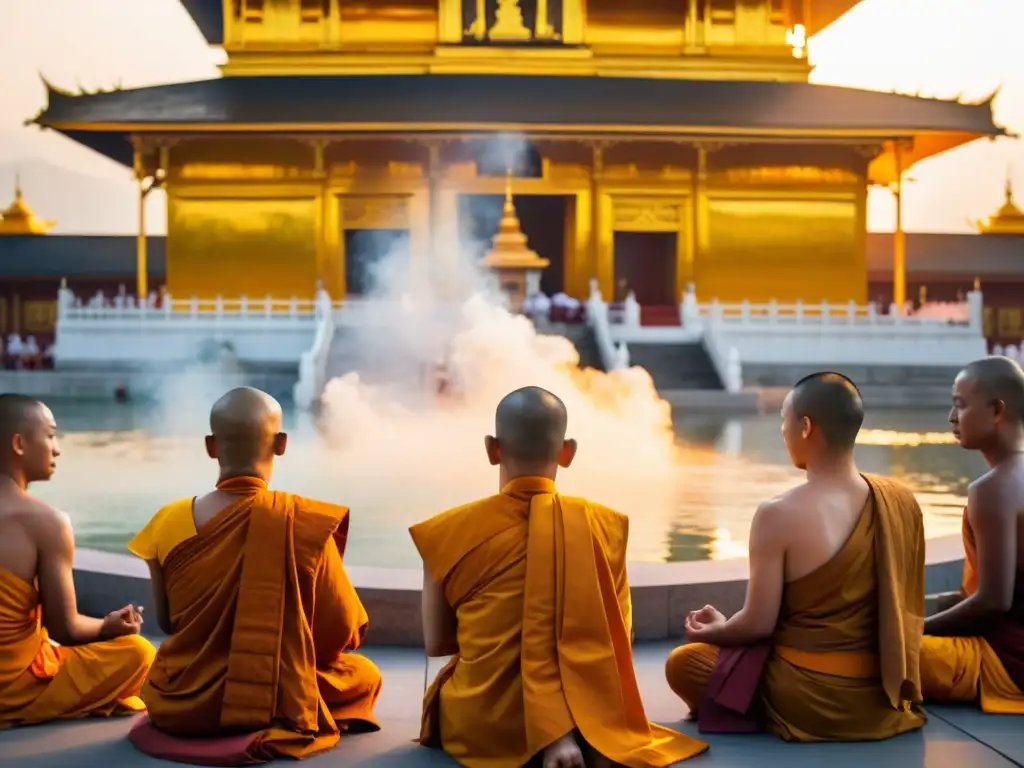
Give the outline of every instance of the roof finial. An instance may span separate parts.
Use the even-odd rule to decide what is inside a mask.
[[[510,166],[506,166],[506,179],[505,200],[506,204],[511,204],[512,200],[512,170]]]
[[[20,172],[15,172],[15,178],[14,191],[15,201],[18,202],[23,199],[23,194],[21,185],[20,180]]]
[[[1013,190],[1012,169],[1012,165],[1008,165],[1007,170],[1005,188],[1005,199],[1007,204],[1013,203]]]

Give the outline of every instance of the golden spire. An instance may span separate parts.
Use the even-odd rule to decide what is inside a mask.
[[[1014,199],[1014,192],[1011,172],[1008,168],[1004,191],[1004,204],[985,222],[976,222],[981,234],[1024,235],[1024,213],[1016,203]]]
[[[512,192],[512,172],[510,168],[506,171],[506,185],[503,209],[497,232],[492,242],[492,249],[488,252],[483,261],[484,266],[491,268],[540,269],[547,267],[550,262],[540,256],[528,246],[528,238],[522,231],[514,203]]]
[[[15,174],[14,201],[8,208],[0,213],[0,235],[39,235],[46,234],[56,225],[57,221],[46,221],[38,219],[32,209],[24,200],[23,192],[20,182],[20,174]]]
[[[519,5],[519,0],[497,0],[497,5],[494,24],[489,31],[488,36],[491,41],[529,41],[532,36],[530,31],[524,24],[522,11]]]

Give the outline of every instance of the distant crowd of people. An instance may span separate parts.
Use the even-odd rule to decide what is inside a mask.
[[[8,334],[6,344],[0,336],[0,360],[6,370],[28,370],[53,368],[54,357],[52,344],[42,348],[34,335],[29,335],[24,339],[17,333]]]

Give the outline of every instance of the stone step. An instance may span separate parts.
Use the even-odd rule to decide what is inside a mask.
[[[658,390],[724,390],[722,382],[702,343],[695,343],[663,344],[628,344],[630,364],[642,367],[649,372]]]

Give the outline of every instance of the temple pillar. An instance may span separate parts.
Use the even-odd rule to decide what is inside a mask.
[[[692,219],[690,228],[689,251],[692,265],[700,262],[707,255],[709,242],[708,179],[707,159],[708,155],[708,148],[702,144],[696,144],[696,167],[693,179],[691,213]],[[700,286],[695,284],[695,288],[699,296]],[[691,277],[693,271],[691,267]]]
[[[614,256],[613,251],[614,227],[611,197],[602,190],[602,178],[604,174],[604,150],[607,144],[598,143],[593,146],[592,177],[592,189],[591,193],[593,198],[591,276],[596,278],[602,294],[608,301],[614,297]]]
[[[138,229],[136,247],[136,267],[137,275],[136,298],[141,302],[148,294],[148,260],[146,230],[146,220],[145,203],[148,190],[145,185],[145,172],[143,154],[143,148],[140,140],[136,137],[133,143],[133,166],[138,188]]]
[[[893,302],[902,314],[906,300],[906,257],[905,250],[906,244],[903,226],[902,193],[903,169],[902,142],[896,141],[894,145],[895,179],[893,190],[896,208],[894,240],[893,247]]]

